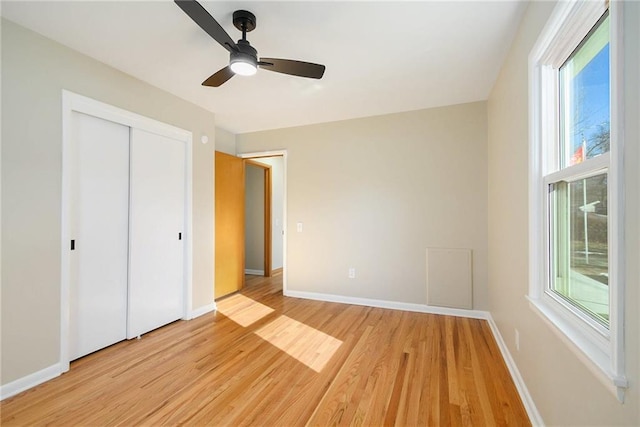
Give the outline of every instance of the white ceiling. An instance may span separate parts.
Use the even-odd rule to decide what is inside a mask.
[[[483,100],[487,99],[526,5],[523,1],[415,1],[407,2],[323,1],[201,1],[235,41],[242,36],[232,23],[233,10],[246,9],[257,15],[257,28],[247,37],[260,56],[294,59],[325,64],[327,68],[322,80],[305,79],[261,70],[253,77],[236,76],[220,88],[202,87],[201,82],[228,63],[228,53],[201,29],[172,1],[44,1],[2,1],[1,10],[4,17],[215,113],[217,125],[234,133],[240,133],[361,117]]]

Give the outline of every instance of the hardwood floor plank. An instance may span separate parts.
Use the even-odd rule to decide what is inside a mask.
[[[248,276],[243,291],[218,301],[219,310],[188,322],[179,321],[144,335],[141,340],[125,341],[72,362],[70,372],[0,403],[2,425],[121,426],[143,425],[316,426],[334,425],[377,426],[387,425],[410,426],[531,425],[487,323],[479,320],[287,298],[282,296],[281,275],[277,274],[270,278]]]
[[[401,405],[401,399],[403,388],[405,384],[405,379],[409,355],[408,353],[404,353],[396,373],[396,377],[393,385],[393,389],[384,419],[384,426],[391,426],[395,425],[397,419],[399,425],[404,425],[402,420],[398,420],[399,416],[399,409]]]

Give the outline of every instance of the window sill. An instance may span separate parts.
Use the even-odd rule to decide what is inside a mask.
[[[561,314],[559,310],[541,298],[534,298],[527,296],[530,306],[568,346],[571,350],[600,381],[611,393],[615,395],[620,403],[624,403],[624,397],[628,384],[626,377],[617,374],[612,371],[611,354],[605,351],[586,333],[565,315]]]

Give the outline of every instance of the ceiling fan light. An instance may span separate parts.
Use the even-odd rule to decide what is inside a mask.
[[[231,70],[236,74],[244,76],[250,76],[256,74],[257,69],[256,65],[250,62],[239,60],[236,61],[232,61],[230,65]]]

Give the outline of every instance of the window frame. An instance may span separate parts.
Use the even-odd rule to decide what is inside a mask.
[[[623,279],[624,263],[622,250],[624,246],[623,221],[623,127],[622,32],[623,2],[602,0],[586,2],[573,1],[558,3],[529,55],[529,201],[530,206],[529,229],[529,291],[527,297],[533,309],[622,403],[627,385],[624,366],[624,286]],[[549,233],[550,228],[549,205],[549,183],[561,180],[573,180],[594,175],[596,171],[606,171],[608,187],[609,313],[609,328],[603,327],[581,310],[549,290],[552,263]],[[610,152],[569,167],[559,168],[559,68],[589,33],[605,12],[609,9],[610,31]]]
[[[608,327],[602,324],[584,310],[578,307],[552,288],[553,280],[551,276],[554,271],[552,263],[556,258],[553,249],[553,243],[550,236],[553,233],[554,229],[549,219],[553,214],[554,207],[551,200],[551,195],[549,190],[549,194],[544,203],[544,211],[547,216],[549,222],[546,226],[544,246],[549,249],[545,255],[548,260],[548,269],[546,272],[546,278],[543,298],[551,298],[555,304],[561,304],[564,309],[569,311],[597,333],[594,338],[602,351],[606,351],[607,342],[610,338],[610,321]],[[568,183],[572,183],[584,179],[603,174],[610,175],[610,157],[608,152],[592,159],[586,160],[581,164],[588,162],[587,168],[577,168],[578,164],[566,169],[551,173],[543,177],[543,182],[546,189],[551,185],[564,181]],[[576,272],[570,272],[577,275],[581,274]],[[611,303],[609,307],[611,312]]]

